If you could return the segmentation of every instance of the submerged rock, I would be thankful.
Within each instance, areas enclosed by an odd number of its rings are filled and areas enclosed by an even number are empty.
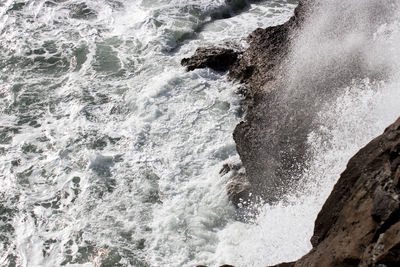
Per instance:
[[[191,57],[182,59],[181,65],[186,66],[187,70],[190,71],[200,68],[205,68],[207,67],[217,71],[227,71],[232,64],[236,61],[239,55],[239,52],[232,49],[223,48],[217,47],[205,47],[196,49],[195,54]]]

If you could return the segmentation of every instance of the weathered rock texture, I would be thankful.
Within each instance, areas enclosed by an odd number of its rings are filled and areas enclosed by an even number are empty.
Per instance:
[[[335,267],[368,266],[391,267],[400,266],[400,118],[387,128],[382,135],[374,139],[351,158],[345,170],[341,175],[333,190],[321,210],[315,222],[314,234],[311,239],[313,247],[309,253],[297,261],[275,265],[274,267]]]
[[[246,84],[249,89],[249,97],[253,96],[263,90],[267,82],[277,79],[277,70],[288,53],[291,42],[290,38],[293,32],[296,32],[301,26],[306,16],[309,12],[311,5],[309,0],[301,0],[296,8],[293,16],[285,24],[269,27],[264,29],[260,28],[256,29],[246,39],[250,46],[244,52],[242,57],[231,66],[229,76],[234,79]]]
[[[265,201],[274,201],[279,199],[289,187],[290,180],[302,168],[301,164],[304,160],[306,146],[305,142],[309,126],[309,120],[304,120],[304,112],[300,108],[288,109],[288,105],[282,101],[283,96],[280,88],[284,86],[282,82],[282,75],[280,67],[288,54],[291,41],[291,34],[299,29],[308,8],[305,1],[301,1],[295,11],[295,15],[285,24],[262,29],[257,29],[246,38],[250,46],[237,61],[230,67],[229,76],[233,79],[245,84],[246,88],[246,117],[236,128],[233,135],[239,155],[246,170],[247,178],[251,186],[250,190],[254,195],[262,197]]]
[[[233,134],[237,149],[246,172],[246,178],[237,176],[228,188],[230,199],[240,201],[259,197],[268,202],[280,200],[297,182],[301,175],[309,155],[307,139],[309,133],[318,127],[319,123],[318,113],[322,107],[328,105],[355,79],[371,78],[371,80],[384,78],[387,66],[383,65],[376,66],[365,60],[365,44],[373,45],[374,33],[380,24],[393,17],[388,3],[377,2],[366,0],[365,7],[360,10],[351,10],[344,0],[338,1],[300,0],[292,18],[284,24],[256,30],[249,35],[247,39],[249,46],[245,51],[237,52],[228,49],[214,48],[198,49],[192,58],[183,60],[182,64],[188,66],[189,70],[202,67],[210,67],[214,69],[229,69],[229,77],[244,84],[245,88],[244,92],[246,99],[244,106],[245,118],[236,128]],[[355,45],[342,42],[352,35],[362,36],[363,41]],[[329,9],[334,14],[324,22],[323,8]],[[350,7],[359,7],[353,2]],[[323,25],[312,25],[317,22]],[[251,192],[253,197],[248,197]]]
[[[310,132],[317,128],[320,122],[317,115],[323,107],[333,102],[352,81],[368,77],[372,80],[384,78],[386,66],[376,66],[365,60],[365,44],[373,45],[374,33],[380,24],[393,17],[388,3],[365,1],[368,6],[357,10],[358,6],[353,3],[348,8],[347,1],[300,0],[291,19],[282,25],[256,30],[247,38],[249,46],[238,60],[230,66],[229,77],[245,84],[247,90],[246,115],[243,121],[236,128],[233,134],[237,149],[246,171],[247,177],[252,187],[251,191],[268,201],[279,200],[299,178],[309,155],[307,139]],[[353,46],[342,40],[351,39],[352,34],[363,37],[363,42]],[[324,22],[325,13],[333,14]],[[365,18],[361,23],[359,16]],[[325,12],[324,7],[330,10]]]
[[[181,65],[186,66],[187,70],[189,71],[200,68],[204,68],[208,67],[217,71],[227,71],[232,64],[237,60],[239,54],[240,53],[232,49],[216,47],[206,47],[204,48],[198,48],[193,56],[189,58],[185,58],[181,60]]]
[[[192,57],[183,59],[181,63],[189,70],[200,68],[209,67],[215,70],[224,70],[229,69],[229,77],[244,84],[246,88],[244,92],[246,99],[244,107],[246,114],[245,120],[238,125],[233,134],[240,157],[246,170],[246,177],[238,174],[228,186],[228,194],[231,201],[236,204],[242,201],[254,200],[255,195],[269,201],[273,201],[279,199],[285,191],[294,173],[301,169],[305,150],[305,142],[309,127],[310,120],[305,120],[302,109],[293,109],[293,112],[288,112],[287,103],[280,102],[281,94],[279,88],[283,86],[279,81],[280,73],[280,65],[289,52],[291,33],[299,28],[308,9],[307,0],[302,0],[295,11],[295,15],[285,24],[262,29],[257,29],[246,38],[250,46],[245,51],[239,52],[229,49],[224,49],[213,47],[199,48]]]
[[[322,266],[326,267],[333,266],[400,266],[400,117],[396,122],[386,129],[382,135],[376,138],[358,152],[349,162],[346,169],[341,176],[319,214],[316,220],[313,236],[311,240],[313,248],[306,256],[295,262],[293,266]]]
[[[400,117],[395,123],[388,127],[382,135],[374,139],[351,158],[345,170],[341,175],[333,190],[321,210],[315,222],[314,234],[311,239],[313,247],[309,253],[297,261],[275,265],[274,267],[350,267],[354,266],[367,267],[393,267],[400,266]]]
[[[343,38],[357,32],[363,38],[359,45],[352,46],[349,51],[331,55],[329,49],[322,59],[318,59],[317,55],[303,64],[301,60],[306,58],[297,55],[293,56],[292,50],[298,48],[298,42],[306,27],[314,26],[305,19],[324,1],[314,0],[300,0],[294,16],[285,24],[254,31],[247,39],[250,47],[238,55],[237,59],[228,63],[230,77],[246,85],[246,117],[235,129],[234,137],[239,155],[246,170],[246,177],[239,175],[229,184],[228,189],[231,200],[235,203],[248,199],[251,192],[268,201],[274,201],[280,198],[300,174],[307,155],[307,135],[317,122],[315,115],[322,105],[326,104],[354,79],[367,78],[381,80],[389,73],[390,65],[369,65],[364,62],[365,44],[373,45],[373,34],[379,25],[394,17],[391,13],[396,1],[367,1],[363,2],[331,1],[324,7],[337,8],[328,10],[341,15],[330,18],[330,23],[323,23],[325,28],[318,32],[312,32],[311,37],[320,33],[326,35],[316,39],[329,44],[334,43],[333,48],[347,48],[341,42]],[[314,232],[311,242],[314,248],[297,262],[283,263],[276,266],[308,266],[322,267],[337,266],[400,266],[400,118],[394,124],[387,128],[383,134],[372,141],[355,155],[348,164],[316,219]],[[317,48],[320,53],[327,47],[313,43],[307,48],[307,38],[305,50]],[[349,10],[347,3],[360,7],[365,4],[361,10]],[[317,18],[324,21],[324,16],[317,13]],[[295,68],[290,63],[297,60]],[[322,65],[314,66],[319,60]]]

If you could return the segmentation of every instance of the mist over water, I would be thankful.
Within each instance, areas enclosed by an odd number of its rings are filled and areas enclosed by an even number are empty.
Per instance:
[[[238,266],[266,266],[298,259],[311,249],[310,239],[312,235],[315,218],[347,163],[354,154],[396,120],[400,113],[400,72],[398,43],[400,39],[399,4],[395,1],[371,1],[367,0],[341,1],[320,0],[313,8],[312,14],[307,18],[303,28],[293,36],[291,51],[282,68],[286,71],[282,76],[285,85],[280,90],[280,104],[296,108],[304,115],[297,118],[308,120],[309,131],[307,137],[307,156],[306,167],[300,178],[300,182],[285,199],[274,205],[265,205],[259,209],[260,214],[251,224],[235,223],[229,225],[219,233],[221,241],[217,251],[223,262],[230,262]],[[297,110],[291,110],[292,114],[296,114]]]
[[[282,23],[291,16],[297,1],[144,1],[86,0],[20,1],[8,0],[0,3],[0,240],[0,266],[181,266],[232,264],[239,266],[263,266],[297,259],[309,250],[314,219],[350,157],[400,115],[400,73],[398,44],[400,40],[399,10],[396,1],[348,0],[338,7],[337,1],[321,1],[296,39],[285,67],[287,88],[281,94],[293,97],[304,95],[306,91],[326,93],[313,111],[313,127],[307,138],[309,159],[299,186],[280,203],[260,207],[260,215],[251,222],[238,222],[233,208],[228,202],[225,190],[228,177],[220,177],[218,173],[223,163],[238,160],[232,137],[233,128],[242,119],[236,115],[241,99],[223,73],[202,70],[186,73],[179,63],[182,58],[192,54],[198,46],[232,41],[237,45],[245,45],[241,39],[256,28]]]

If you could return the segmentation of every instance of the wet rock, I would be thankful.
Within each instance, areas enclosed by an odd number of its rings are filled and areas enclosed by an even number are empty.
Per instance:
[[[281,199],[292,182],[291,178],[300,175],[305,159],[306,141],[312,122],[309,115],[315,113],[309,110],[310,105],[305,103],[312,97],[301,97],[290,102],[282,100],[282,87],[286,86],[282,82],[282,74],[280,68],[288,54],[291,41],[290,35],[300,28],[308,9],[307,1],[300,1],[293,17],[286,23],[264,29],[258,28],[250,34],[247,39],[249,46],[242,55],[231,67],[229,71],[229,77],[246,85],[245,95],[246,99],[244,109],[246,113],[244,120],[236,126],[233,136],[236,143],[236,147],[247,173],[249,182],[254,189],[253,193],[259,196],[269,203]]]
[[[225,163],[220,171],[220,176],[229,175],[230,179],[227,185],[227,190],[228,198],[234,206],[238,208],[247,207],[255,201],[254,197],[253,197],[251,185],[248,180],[245,171],[241,162],[237,163]]]
[[[247,177],[256,195],[260,196],[263,200],[271,203],[281,200],[298,182],[310,156],[308,140],[309,134],[318,128],[321,122],[318,116],[322,108],[331,104],[352,81],[367,77],[381,79],[384,71],[375,70],[366,68],[360,52],[363,48],[359,47],[360,51],[353,51],[349,57],[338,56],[331,62],[324,61],[321,67],[316,65],[315,61],[320,57],[309,50],[310,56],[316,59],[309,62],[297,54],[299,36],[305,32],[310,27],[306,18],[310,16],[320,1],[308,0],[300,0],[292,18],[283,24],[253,31],[247,38],[249,46],[231,66],[229,70],[229,77],[244,84],[246,88],[244,105],[245,117],[243,121],[236,126],[233,135],[238,153],[246,170]],[[344,18],[354,24],[354,12],[338,4],[342,16],[332,19],[331,26],[338,38],[343,36],[346,26],[341,23]],[[389,16],[386,4],[375,4],[374,8],[376,16],[368,22],[371,27],[366,34],[368,41],[372,41],[373,33],[380,24],[373,22]],[[329,42],[330,40],[321,36],[322,40]],[[303,66],[298,61],[307,61]],[[330,51],[323,51],[329,57]],[[301,45],[302,49],[309,44]]]
[[[244,174],[237,174],[236,177],[235,175],[227,185],[227,191],[229,200],[237,207],[241,207],[249,205],[253,200],[251,191],[251,186],[249,182]]]
[[[350,161],[321,210],[315,222],[314,234],[311,240],[313,248],[309,253],[296,262],[293,266],[305,266],[309,267],[316,266],[400,266],[400,218],[399,205],[400,191],[394,182],[400,163],[400,155],[396,152],[400,146],[400,117],[396,122],[386,129],[382,135],[376,138],[358,152]]]
[[[246,176],[235,176],[227,187],[230,200],[235,203],[240,203],[253,193],[271,202],[278,200],[282,197],[276,188],[288,188],[291,182],[284,179],[301,173],[302,165],[307,159],[304,153],[307,149],[306,140],[320,106],[331,92],[321,90],[325,88],[341,88],[354,78],[375,76],[363,69],[357,56],[344,61],[340,69],[328,69],[335,66],[328,66],[324,78],[307,76],[292,88],[299,91],[297,98],[282,101],[282,91],[285,86],[284,79],[285,75],[282,65],[287,60],[293,36],[299,33],[307,16],[310,12],[312,0],[300,0],[293,17],[285,24],[256,30],[248,37],[249,47],[230,65],[229,77],[245,84],[246,88],[245,120],[235,128],[234,137],[238,152],[246,171]],[[311,242],[313,247],[309,253],[295,262],[279,264],[275,266],[317,267],[350,266],[400,266],[400,119],[386,129],[382,135],[376,138],[363,148],[351,159],[317,217]],[[380,21],[385,15],[383,5],[376,4],[376,10],[381,10],[372,20]],[[229,171],[228,165],[223,172]],[[351,11],[347,16],[351,20]]]
[[[205,47],[203,48],[198,48],[193,56],[189,58],[182,59],[181,64],[189,71],[200,68],[205,68],[207,67],[217,71],[227,71],[232,64],[236,61],[240,53],[232,49],[223,48],[217,47]]]
[[[232,172],[236,173],[241,169],[244,167],[242,165],[240,161],[240,163],[228,163],[224,164],[219,173],[222,176],[230,172]]]
[[[311,1],[303,0],[299,2],[294,14],[289,21],[281,25],[278,25],[265,28],[259,28],[255,30],[248,36],[246,40],[249,44],[249,47],[243,52],[243,56],[230,67],[229,76],[233,79],[247,84],[251,95],[254,95],[257,91],[261,91],[266,83],[272,80],[276,79],[276,69],[282,62],[288,53],[288,49],[290,46],[290,37],[292,33],[300,28],[310,8],[307,3]]]
[[[233,135],[240,158],[246,170],[248,183],[252,186],[252,193],[269,202],[277,201],[283,196],[291,181],[286,177],[293,177],[300,173],[303,167],[307,136],[311,125],[310,114],[316,113],[305,108],[311,106],[305,101],[311,99],[315,96],[310,96],[293,103],[284,103],[277,101],[281,96],[280,85],[276,82],[282,74],[279,68],[289,52],[291,34],[300,28],[309,8],[307,0],[302,0],[299,4],[293,17],[286,23],[264,29],[258,28],[246,38],[250,46],[244,51],[239,53],[240,49],[229,44],[225,44],[227,48],[212,47],[198,48],[193,57],[183,59],[181,64],[189,70],[208,67],[218,71],[224,71],[229,69],[229,77],[244,84],[243,88],[240,92],[247,97],[242,109],[246,114],[244,121],[237,125]],[[233,195],[242,195],[242,192],[248,191],[247,187],[235,182],[230,184],[228,190],[231,199],[238,199]],[[288,106],[293,106],[292,112],[288,112]]]

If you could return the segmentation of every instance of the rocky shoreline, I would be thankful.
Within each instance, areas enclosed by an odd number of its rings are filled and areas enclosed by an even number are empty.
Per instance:
[[[387,128],[383,134],[373,140],[350,159],[346,169],[341,175],[332,192],[319,213],[315,222],[314,233],[311,239],[313,249],[306,255],[290,266],[383,266],[399,266],[400,262],[400,118]]]
[[[271,202],[279,200],[288,190],[291,182],[287,177],[292,177],[300,174],[304,160],[306,141],[310,120],[306,120],[306,114],[295,110],[287,110],[287,104],[279,100],[282,96],[280,88],[284,87],[280,79],[283,74],[280,68],[282,62],[287,57],[289,50],[291,33],[297,31],[303,21],[309,7],[305,1],[300,1],[293,17],[284,24],[263,29],[259,28],[252,32],[246,39],[250,46],[244,51],[236,51],[232,49],[217,47],[198,48],[192,57],[183,59],[181,63],[188,71],[206,67],[219,71],[229,70],[228,75],[231,80],[242,83],[244,87],[245,104],[243,106],[245,113],[245,118],[235,129],[233,135],[246,175],[236,175],[228,186],[228,193],[233,203],[238,204],[242,199],[246,202],[260,200]],[[267,180],[263,177],[271,177]]]
[[[338,69],[332,65],[324,65],[324,70],[314,77],[304,77],[288,80],[285,75],[290,71],[288,61],[293,60],[291,52],[295,40],[301,32],[306,17],[310,15],[317,1],[307,0],[300,0],[293,17],[284,24],[263,29],[257,29],[247,37],[249,47],[243,51],[215,47],[199,48],[192,58],[182,60],[182,64],[189,70],[207,67],[220,71],[229,70],[228,77],[245,85],[245,118],[236,128],[233,135],[245,172],[239,172],[228,185],[228,193],[231,201],[237,205],[244,200],[256,201],[260,199],[271,203],[279,200],[294,186],[307,160],[307,136],[315,122],[315,115],[321,106],[334,96],[336,92],[332,90],[327,92],[326,87],[339,87],[358,77],[384,78],[381,70],[364,68],[359,55],[342,61],[342,68]],[[358,152],[349,162],[315,221],[315,227],[311,242],[313,246],[312,250],[298,261],[275,266],[400,266],[400,118],[395,123],[388,127],[382,135],[376,138]],[[371,24],[384,20],[388,11],[384,5],[377,4],[368,11],[373,13]],[[343,19],[351,19],[351,12],[343,12]],[[230,167],[226,166],[224,171],[229,171]],[[296,97],[287,97],[294,93]],[[377,29],[372,26],[370,31]]]

